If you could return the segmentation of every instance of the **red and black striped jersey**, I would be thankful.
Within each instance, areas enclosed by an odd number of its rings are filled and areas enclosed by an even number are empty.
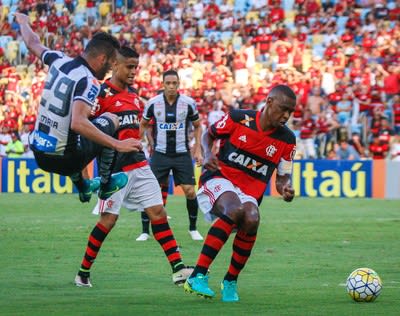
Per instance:
[[[144,107],[143,103],[133,89],[123,90],[111,84],[112,83],[108,80],[101,85],[101,89],[97,101],[95,112],[95,117],[107,112],[115,113],[119,118],[120,126],[117,132],[117,139],[122,140],[132,138],[140,139],[139,128]],[[144,152],[142,151],[135,153],[118,153],[118,156],[114,171],[126,171],[146,165],[147,161]]]
[[[211,137],[221,139],[220,149],[217,155],[220,169],[214,172],[207,170],[204,171],[200,178],[200,183],[203,183],[209,179],[215,177],[223,177],[229,180],[246,194],[256,198],[260,204],[267,185],[276,167],[280,175],[291,173],[291,168],[287,171],[287,165],[291,163],[295,154],[295,149],[296,141],[295,136],[291,130],[285,126],[279,127],[272,130],[262,131],[260,124],[260,111],[248,110],[233,110],[226,114],[222,119],[210,126],[208,131]]]

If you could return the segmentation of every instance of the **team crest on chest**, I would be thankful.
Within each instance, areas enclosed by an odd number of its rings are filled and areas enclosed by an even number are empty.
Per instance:
[[[187,112],[185,111],[181,112],[178,114],[178,119],[180,120],[184,120],[186,118],[187,114]]]
[[[269,157],[273,157],[273,155],[277,152],[277,148],[273,145],[272,144],[270,145],[266,148],[266,155]]]
[[[254,120],[255,119],[249,116],[250,115],[245,114],[245,118],[244,119],[240,121],[240,123],[248,127],[250,126],[250,122]]]

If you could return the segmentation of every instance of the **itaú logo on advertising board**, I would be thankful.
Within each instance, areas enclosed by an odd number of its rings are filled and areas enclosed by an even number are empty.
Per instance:
[[[345,197],[349,198],[360,197],[366,197],[372,195],[368,188],[370,184],[371,173],[368,168],[369,161],[357,162],[323,161],[315,162],[306,161],[308,162],[294,162],[292,178],[293,187],[298,195],[312,197]]]

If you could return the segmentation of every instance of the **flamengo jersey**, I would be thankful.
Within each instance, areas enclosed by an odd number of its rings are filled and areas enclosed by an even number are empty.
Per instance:
[[[212,137],[221,139],[221,144],[218,156],[220,170],[213,172],[208,170],[204,171],[200,178],[200,182],[204,183],[209,179],[213,177],[224,177],[241,189],[244,193],[253,197],[260,203],[269,181],[275,169],[278,168],[278,175],[291,174],[292,161],[295,154],[295,146],[296,140],[292,131],[285,126],[277,128],[271,131],[262,131],[260,125],[260,116],[261,112],[252,110],[233,110],[220,120],[209,127],[209,132]]]
[[[119,116],[120,127],[118,130],[118,139],[122,140],[124,139],[133,138],[140,139],[139,127],[144,105],[137,95],[133,90],[123,90],[111,84],[112,83],[108,80],[102,84],[95,108],[95,116],[98,116],[106,112],[111,112]],[[135,153],[119,153],[114,172],[115,171],[126,171],[147,165],[147,161],[144,152],[142,151]]]
[[[66,56],[61,52],[47,50],[42,54],[41,58],[43,62],[50,67],[47,76],[38,111],[37,119],[34,130],[30,137],[30,144],[38,151],[56,155],[63,155],[69,151],[75,150],[79,142],[79,136],[70,129],[72,113],[72,105],[74,101],[79,100],[83,101],[92,107],[99,92],[100,85],[86,61],[81,56],[74,59]]]
[[[146,120],[150,120],[154,117],[154,130],[155,134],[154,138],[155,146],[155,151],[168,154],[177,153],[184,153],[189,151],[188,136],[189,121],[193,122],[198,120],[199,116],[196,103],[193,99],[187,96],[178,94],[176,101],[173,105],[169,105],[165,98],[164,94],[162,93],[149,100],[145,107],[143,118]]]

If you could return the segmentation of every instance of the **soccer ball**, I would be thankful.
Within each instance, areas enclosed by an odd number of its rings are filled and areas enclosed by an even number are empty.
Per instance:
[[[373,270],[368,268],[358,268],[351,273],[347,279],[346,285],[348,294],[354,301],[361,302],[371,302],[375,300],[379,295],[381,291],[382,287],[382,283],[380,278],[377,273]]]

